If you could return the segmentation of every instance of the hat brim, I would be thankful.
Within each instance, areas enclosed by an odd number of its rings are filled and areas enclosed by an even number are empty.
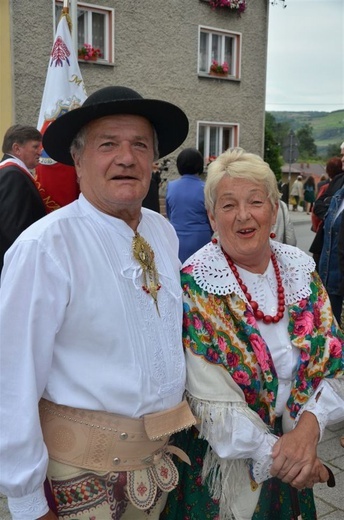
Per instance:
[[[177,106],[165,101],[146,99],[136,99],[109,101],[92,105],[80,107],[69,112],[60,117],[50,124],[43,135],[43,147],[48,155],[57,162],[69,165],[75,165],[70,153],[70,147],[74,138],[84,125],[92,121],[106,116],[122,114],[137,115],[147,118],[155,128],[158,138],[159,159],[171,153],[181,145],[187,137],[189,126],[188,120],[184,112]]]

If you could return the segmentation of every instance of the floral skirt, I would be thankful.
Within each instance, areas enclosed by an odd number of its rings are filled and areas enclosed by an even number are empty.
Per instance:
[[[173,444],[182,448],[190,458],[192,465],[188,466],[187,464],[175,461],[178,468],[180,477],[178,487],[169,494],[166,506],[160,518],[162,520],[219,520],[219,510],[218,503],[210,497],[207,486],[202,484],[201,479],[202,463],[208,446],[207,442],[198,438],[197,430],[193,428],[174,436]],[[254,514],[251,520],[293,520],[292,504],[289,486],[276,478],[271,478],[263,484],[259,501]],[[312,489],[305,489],[298,493],[299,504],[303,520],[317,520]]]

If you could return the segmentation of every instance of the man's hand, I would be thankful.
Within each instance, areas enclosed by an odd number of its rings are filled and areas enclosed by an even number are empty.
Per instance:
[[[48,513],[38,518],[37,520],[58,520],[58,517],[50,510],[49,509]]]
[[[319,459],[316,459],[315,463],[312,469],[310,479],[303,485],[298,485],[298,479],[295,479],[293,483],[291,483],[292,486],[298,488],[296,489],[301,489],[305,487],[307,488],[311,488],[317,483],[323,482],[327,482],[330,476],[328,471]]]
[[[276,477],[298,489],[306,487],[312,487],[315,483],[328,481],[329,475],[326,469],[317,457],[317,446],[319,438],[319,426],[316,418],[311,412],[304,412],[294,430],[283,435],[273,447],[272,454],[274,461],[270,471],[272,476]]]

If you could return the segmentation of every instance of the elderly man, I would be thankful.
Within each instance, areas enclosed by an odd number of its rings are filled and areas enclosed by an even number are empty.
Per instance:
[[[46,215],[46,210],[35,182],[32,170],[37,166],[40,157],[42,136],[36,128],[31,126],[15,125],[9,128],[4,136],[2,148],[4,155],[0,163],[0,271],[3,264],[4,254],[23,230],[42,217]]]
[[[49,215],[26,230],[7,254],[2,277],[0,326],[1,340],[1,454],[0,491],[9,496],[9,506],[14,520],[55,519],[158,519],[168,493],[177,484],[178,476],[170,455],[179,451],[168,443],[170,434],[196,422],[183,397],[185,373],[181,336],[182,310],[177,238],[172,227],[163,216],[140,206],[149,189],[153,161],[172,152],[184,141],[188,131],[188,121],[183,111],[167,102],[142,98],[136,91],[123,87],[107,87],[92,94],[81,108],[73,110],[52,123],[45,132],[43,144],[49,155],[59,162],[75,165],[82,192],[78,200]],[[56,514],[49,510],[42,486],[47,473],[57,508]]]

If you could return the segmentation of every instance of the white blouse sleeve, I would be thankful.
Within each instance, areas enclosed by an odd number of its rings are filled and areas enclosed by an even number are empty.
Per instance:
[[[344,378],[337,378],[335,379],[324,379],[320,384],[314,393],[300,411],[295,421],[294,428],[302,414],[306,411],[313,413],[316,417],[320,428],[320,441],[326,426],[332,424],[337,423],[344,420]]]
[[[253,473],[257,482],[270,478],[269,469],[272,463],[271,452],[273,446],[278,439],[275,435],[270,433],[268,428],[257,414],[248,407],[241,390],[226,371],[207,363],[201,358],[187,351],[186,353],[188,370],[187,374],[187,396],[194,413],[199,419],[200,438],[205,438],[218,456],[222,459],[251,459],[253,463]]]

